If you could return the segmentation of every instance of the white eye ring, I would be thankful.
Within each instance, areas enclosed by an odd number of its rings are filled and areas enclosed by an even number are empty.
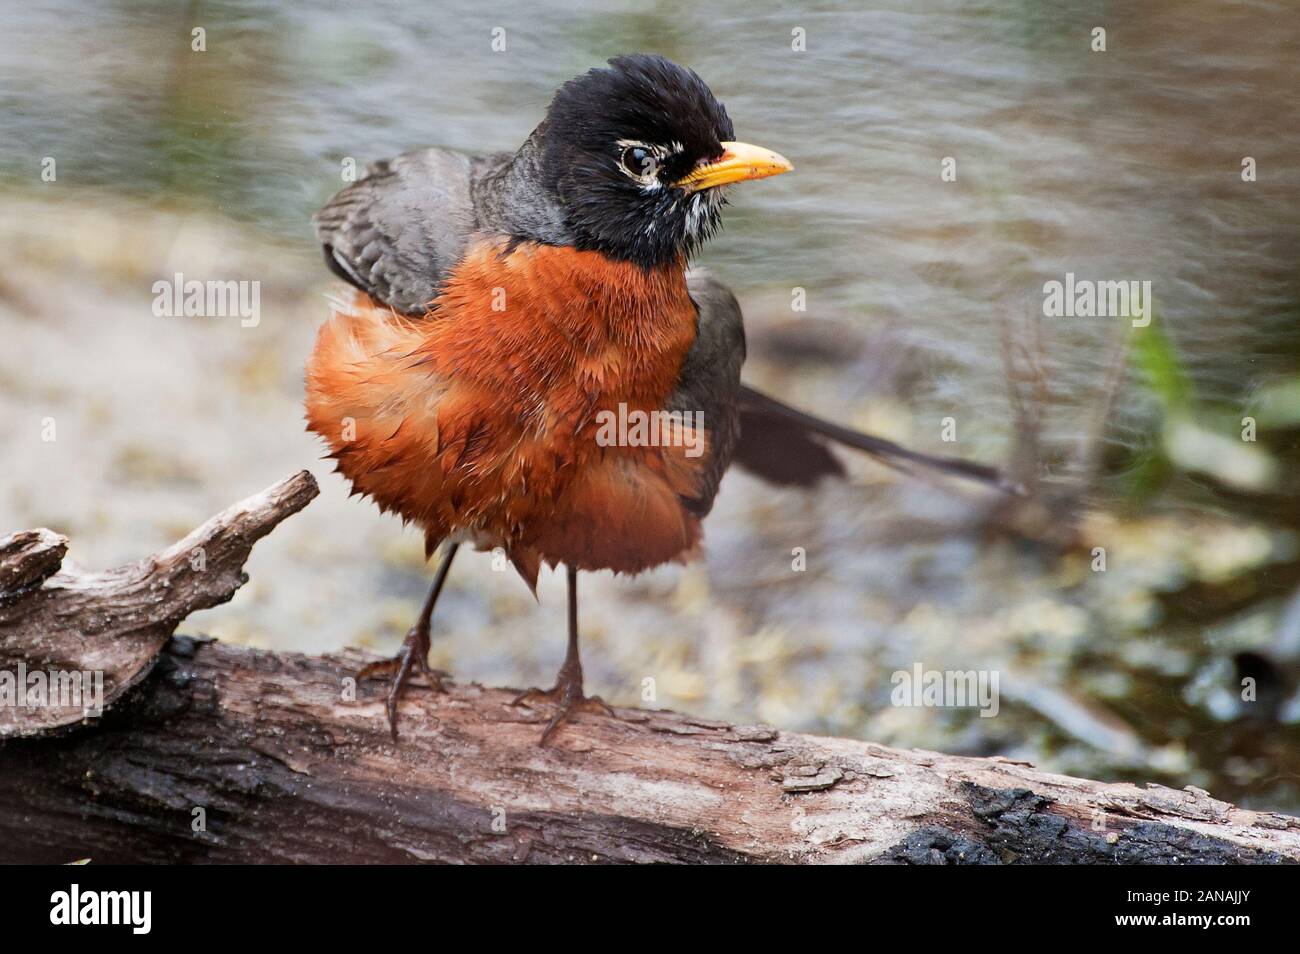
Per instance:
[[[618,162],[619,168],[630,177],[646,185],[659,185],[658,175],[662,161],[662,149],[637,141],[621,140],[616,144],[621,147]]]

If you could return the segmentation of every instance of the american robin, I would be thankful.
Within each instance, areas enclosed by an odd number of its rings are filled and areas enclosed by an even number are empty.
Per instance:
[[[687,260],[719,226],[725,186],[791,171],[790,161],[767,149],[736,141],[728,113],[697,74],[656,55],[621,56],[562,85],[541,122],[517,152],[474,157],[431,148],[372,164],[363,178],[340,191],[314,219],[328,266],[355,289],[323,326],[307,368],[307,426],[325,439],[354,490],[424,530],[427,556],[442,544],[442,555],[428,599],[395,658],[364,668],[361,677],[391,674],[386,710],[395,739],[398,698],[415,667],[440,691],[441,678],[427,663],[433,609],[460,544],[503,550],[534,593],[541,563],[566,566],[569,604],[567,653],[554,689],[521,695],[555,704],[542,744],[575,709],[608,706],[584,695],[578,644],[577,579],[583,569],[633,573],[693,556],[724,471],[734,459],[777,483],[808,485],[841,469],[822,439],[996,483],[996,471],[962,461],[928,457],[807,415],[740,384],[745,348],[741,311],[730,290],[706,274],[687,271]]]

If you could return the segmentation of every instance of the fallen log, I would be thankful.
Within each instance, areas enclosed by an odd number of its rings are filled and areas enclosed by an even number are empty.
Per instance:
[[[445,695],[416,685],[403,700],[400,743],[391,743],[383,713],[383,686],[353,678],[370,656],[354,652],[319,657],[259,651],[170,634],[189,611],[227,599],[243,581],[242,566],[253,543],[315,496],[315,482],[303,472],[219,515],[172,548],[138,564],[99,575],[60,565],[67,542],[46,530],[0,540],[0,670],[57,668],[104,671],[104,714],[63,705],[0,711],[0,862],[452,862],[1287,863],[1300,861],[1300,818],[1236,808],[1200,790],[1106,783],[1055,775],[1006,759],[958,757],[694,718],[674,712],[618,708],[616,718],[584,712],[562,728],[545,749],[536,744],[550,711],[512,704],[516,691],[451,682]]]

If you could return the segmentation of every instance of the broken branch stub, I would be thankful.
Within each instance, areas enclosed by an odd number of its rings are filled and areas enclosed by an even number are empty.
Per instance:
[[[141,561],[104,572],[91,572],[73,564],[63,565],[68,539],[47,529],[23,531],[0,540],[0,678],[12,678],[12,689],[34,704],[0,706],[0,739],[33,735],[74,724],[97,715],[147,674],[165,643],[179,623],[195,611],[226,603],[247,578],[242,569],[254,544],[287,517],[302,509],[320,491],[312,474],[303,470],[221,512],[172,546]]]

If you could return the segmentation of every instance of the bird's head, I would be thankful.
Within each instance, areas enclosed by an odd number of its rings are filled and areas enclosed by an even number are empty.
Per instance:
[[[725,185],[780,174],[793,168],[787,160],[770,150],[734,141],[733,125],[725,109],[698,74],[659,56],[638,54],[611,59],[608,68],[594,69],[566,83],[555,95],[540,133],[542,180],[580,248],[599,251],[616,259],[651,267],[689,255],[719,227]]]

